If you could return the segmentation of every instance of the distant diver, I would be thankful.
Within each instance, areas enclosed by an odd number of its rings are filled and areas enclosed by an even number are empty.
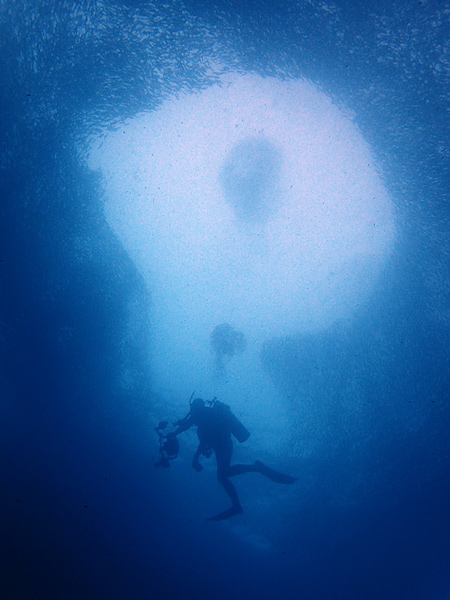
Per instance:
[[[225,364],[237,354],[244,352],[246,348],[247,342],[243,333],[236,330],[229,323],[223,323],[214,328],[210,336],[210,343],[212,352],[215,357],[216,371],[219,376],[223,375],[225,370]]]
[[[185,417],[176,423],[177,429],[164,436],[164,444],[168,444],[164,451],[166,455],[171,450],[172,456],[166,456],[166,462],[158,466],[169,466],[167,459],[174,456],[178,451],[177,436],[191,427],[196,425],[199,441],[199,445],[193,457],[192,466],[198,473],[203,469],[199,461],[201,455],[209,458],[214,451],[217,464],[217,478],[230,498],[232,503],[231,508],[209,519],[217,521],[226,519],[234,515],[241,514],[243,510],[235,487],[229,478],[244,473],[257,472],[278,483],[293,484],[297,479],[276,471],[256,460],[253,465],[239,464],[231,465],[233,449],[232,435],[240,442],[246,441],[250,435],[248,431],[232,412],[227,405],[217,400],[206,402],[200,398],[192,399],[191,395],[190,411]],[[164,427],[167,422],[163,422]]]

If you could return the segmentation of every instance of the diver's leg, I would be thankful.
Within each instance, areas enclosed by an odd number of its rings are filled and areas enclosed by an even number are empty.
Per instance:
[[[252,464],[240,464],[230,465],[232,453],[232,442],[230,442],[230,450],[227,446],[226,452],[223,448],[216,452],[218,468],[218,477],[224,487],[227,487],[221,480],[219,476],[219,468],[223,477],[227,478],[251,472],[257,472],[262,474],[271,480],[280,483],[287,484],[291,484],[295,482],[297,478],[284,474],[268,467],[263,463],[259,461],[256,461]],[[234,489],[233,484],[227,479],[230,486]],[[221,461],[219,466],[219,456]]]
[[[247,464],[236,464],[229,467],[228,472],[228,477],[232,477],[238,475],[251,472],[260,472],[259,468],[256,464],[245,465]]]
[[[202,466],[199,462],[199,458],[203,451],[203,448],[202,443],[200,443],[194,455],[192,462],[192,468],[198,472],[200,472],[201,471],[203,467]]]
[[[230,477],[246,473],[253,472],[257,472],[262,474],[273,481],[286,484],[291,484],[295,482],[296,478],[284,474],[274,470],[268,467],[259,461],[255,461],[255,463],[251,465],[240,464],[232,465],[229,469],[228,473],[228,477]]]
[[[215,448],[215,451],[217,463],[217,477],[219,482],[224,488],[226,492],[229,496],[232,502],[233,506],[240,506],[240,503],[236,489],[228,478],[230,475],[230,463],[233,449],[231,439],[229,444],[225,444]]]
[[[293,484],[297,479],[297,478],[284,474],[268,467],[260,461],[255,461],[254,465],[256,471],[264,475],[271,480],[279,483],[288,484]]]
[[[217,477],[219,482],[232,501],[232,507],[228,510],[213,517],[208,520],[223,520],[235,515],[243,512],[236,489],[228,478],[231,458],[232,454],[232,443],[230,439],[229,445],[228,443],[214,448],[217,462]]]
[[[240,502],[236,489],[232,482],[227,478],[219,478],[219,481],[223,487],[230,498],[232,502],[233,507],[239,510],[239,512],[242,512],[242,508]]]

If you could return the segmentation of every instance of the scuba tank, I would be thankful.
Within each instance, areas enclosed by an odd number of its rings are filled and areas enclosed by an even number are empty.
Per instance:
[[[232,412],[229,408],[229,415],[231,430],[232,435],[241,443],[245,442],[250,436],[250,432],[246,428],[240,421]]]
[[[232,412],[229,406],[221,402],[215,398],[210,402],[210,406],[212,410],[219,411],[224,415],[227,421],[231,431],[232,435],[236,438],[238,442],[243,443],[250,437],[250,433],[237,417]]]

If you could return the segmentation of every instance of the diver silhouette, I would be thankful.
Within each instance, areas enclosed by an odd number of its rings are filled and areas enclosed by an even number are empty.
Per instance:
[[[241,442],[245,441],[251,435],[235,416],[227,405],[220,402],[215,399],[207,406],[204,400],[197,398],[191,402],[190,412],[182,419],[176,423],[177,429],[167,435],[168,440],[173,438],[193,426],[197,426],[199,445],[193,457],[192,466],[198,473],[203,469],[199,461],[200,456],[204,454],[208,459],[213,451],[215,453],[217,464],[217,478],[230,498],[232,503],[231,508],[207,520],[223,520],[243,512],[236,489],[229,478],[244,473],[257,472],[278,483],[291,484],[295,482],[296,478],[283,474],[268,467],[260,461],[256,461],[252,464],[231,464],[233,449],[232,433]]]

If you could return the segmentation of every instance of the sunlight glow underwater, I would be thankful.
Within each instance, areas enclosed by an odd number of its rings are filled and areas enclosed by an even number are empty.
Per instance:
[[[321,330],[351,316],[360,304],[367,302],[393,249],[396,236],[393,206],[369,147],[351,117],[333,103],[327,95],[308,81],[264,78],[254,75],[229,74],[218,84],[197,93],[184,93],[168,99],[156,111],[140,114],[93,142],[88,166],[101,171],[106,194],[105,216],[144,278],[151,292],[152,361],[155,389],[169,401],[187,399],[194,388],[207,397],[217,394],[250,415],[252,400],[276,416],[280,409],[276,391],[261,367],[259,356],[262,342],[274,337]],[[227,359],[226,374],[217,372],[209,340],[214,328],[226,323],[246,337],[245,351]]]

